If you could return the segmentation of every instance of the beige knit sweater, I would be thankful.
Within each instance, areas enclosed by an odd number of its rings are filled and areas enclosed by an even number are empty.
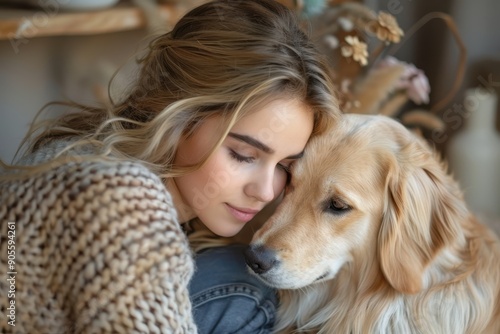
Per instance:
[[[171,197],[158,177],[139,163],[99,161],[95,162],[72,162],[26,179],[0,183],[0,333],[197,333],[192,317],[187,287],[194,266],[187,240],[178,223]],[[68,142],[56,142],[23,159],[23,164],[33,164],[46,161]],[[83,155],[90,152],[76,152]]]

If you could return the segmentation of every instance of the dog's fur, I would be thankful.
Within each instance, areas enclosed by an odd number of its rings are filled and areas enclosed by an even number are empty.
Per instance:
[[[266,252],[266,270],[259,275],[266,283],[281,290],[281,303],[277,330],[283,332],[340,333],[448,334],[469,333],[500,333],[500,244],[496,235],[478,222],[467,209],[457,184],[446,172],[446,168],[427,144],[394,120],[386,117],[348,114],[326,135],[312,139],[303,158],[294,165],[292,182],[283,201],[275,213],[254,236],[251,245],[253,255],[250,263]]]

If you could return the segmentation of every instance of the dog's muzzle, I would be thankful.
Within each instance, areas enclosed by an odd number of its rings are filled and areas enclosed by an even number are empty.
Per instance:
[[[245,250],[244,254],[246,263],[256,274],[263,274],[269,271],[270,269],[279,264],[279,260],[277,259],[275,251],[272,250],[262,245],[251,245]]]

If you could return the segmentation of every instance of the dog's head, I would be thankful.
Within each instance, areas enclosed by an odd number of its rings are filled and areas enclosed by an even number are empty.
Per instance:
[[[294,289],[333,278],[344,265],[362,261],[378,266],[383,278],[396,290],[407,293],[415,293],[421,289],[424,270],[440,250],[455,239],[459,230],[458,222],[466,213],[461,201],[459,191],[429,148],[402,125],[387,117],[346,114],[340,123],[326,135],[312,139],[307,147],[305,156],[293,166],[293,177],[284,199],[275,213],[255,235],[246,253],[247,265],[269,285],[279,288]]]

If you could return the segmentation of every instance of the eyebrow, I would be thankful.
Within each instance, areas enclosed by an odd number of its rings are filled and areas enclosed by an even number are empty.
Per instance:
[[[246,135],[239,134],[232,132],[231,132],[227,135],[233,138],[246,143],[264,152],[269,154],[273,154],[275,151],[271,148],[258,140],[250,136]],[[304,154],[304,151],[301,152],[287,157],[284,159],[297,159],[301,158]]]

